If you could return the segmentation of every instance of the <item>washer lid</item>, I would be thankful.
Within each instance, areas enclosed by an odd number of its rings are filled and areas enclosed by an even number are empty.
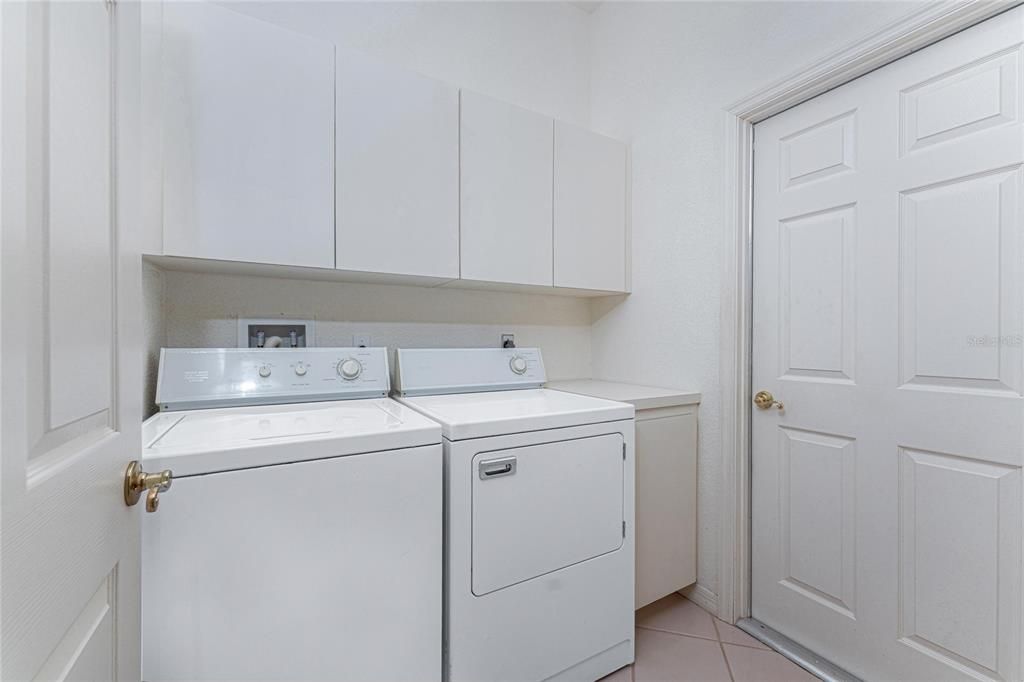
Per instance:
[[[184,476],[441,443],[441,434],[438,425],[412,410],[390,399],[365,399],[288,405],[273,405],[212,409],[158,413],[143,424],[143,462],[149,471],[169,468],[178,476]]]
[[[521,390],[408,397],[397,399],[441,424],[444,437],[450,440],[458,440],[573,426],[634,418],[634,407],[628,404],[546,389]]]

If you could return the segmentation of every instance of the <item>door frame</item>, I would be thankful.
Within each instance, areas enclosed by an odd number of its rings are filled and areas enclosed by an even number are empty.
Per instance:
[[[720,618],[730,624],[751,615],[751,503],[752,331],[753,143],[754,125],[764,120],[1016,6],[1024,4],[1024,0],[948,0],[923,7],[765,87],[754,92],[730,106],[725,113],[726,161],[726,202],[720,318],[720,377],[722,396],[722,445],[723,487],[720,499],[719,590],[716,609]]]

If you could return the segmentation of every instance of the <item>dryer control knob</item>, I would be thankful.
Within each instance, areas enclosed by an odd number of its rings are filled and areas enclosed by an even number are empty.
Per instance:
[[[260,365],[258,372],[260,377],[266,378],[271,375],[271,368],[267,365]]]
[[[295,374],[299,376],[303,376],[307,374],[307,369],[305,365],[300,363],[294,367]]]
[[[528,367],[526,359],[518,355],[512,357],[509,362],[510,367],[513,372],[520,375],[524,374],[527,370]]]
[[[363,368],[360,362],[353,358],[348,358],[338,363],[337,368],[338,374],[344,379],[349,381],[354,380],[361,375]]]

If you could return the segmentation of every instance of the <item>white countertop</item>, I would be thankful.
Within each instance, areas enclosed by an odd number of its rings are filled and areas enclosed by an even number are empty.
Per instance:
[[[631,403],[637,410],[697,404],[701,402],[701,396],[699,392],[588,379],[552,381],[545,384],[548,388],[561,391],[622,402]]]

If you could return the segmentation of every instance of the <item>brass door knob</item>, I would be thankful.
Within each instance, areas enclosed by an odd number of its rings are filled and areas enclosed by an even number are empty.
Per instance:
[[[760,409],[764,410],[769,409],[773,406],[780,410],[784,409],[784,405],[782,402],[775,400],[774,396],[770,392],[762,390],[756,393],[753,399],[756,406]]]
[[[167,491],[171,486],[173,475],[170,469],[156,473],[150,474],[143,471],[138,461],[131,461],[126,468],[124,478],[123,494],[126,505],[131,506],[137,504],[143,492],[146,491],[146,510],[151,513],[156,511],[159,505],[159,493]]]

